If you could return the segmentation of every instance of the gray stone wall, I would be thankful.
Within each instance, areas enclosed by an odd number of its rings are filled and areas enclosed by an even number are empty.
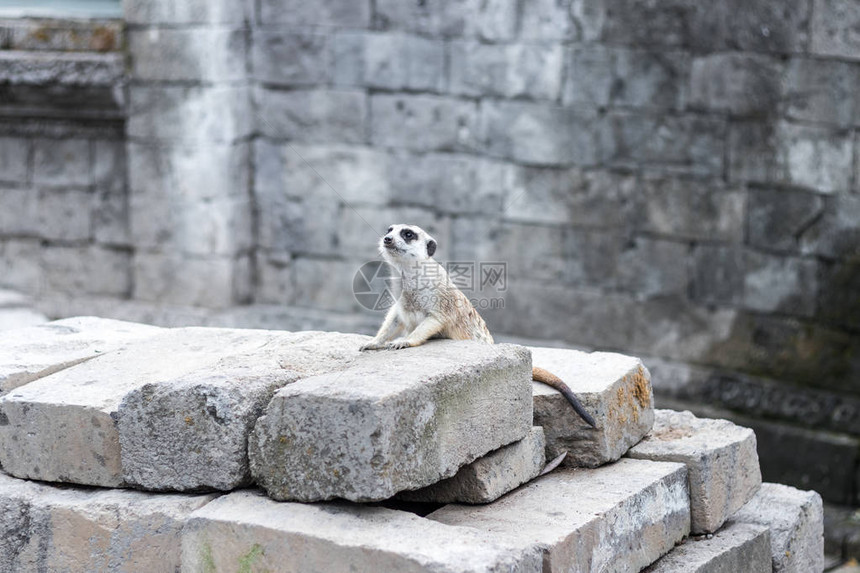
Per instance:
[[[55,315],[70,307],[49,302],[59,297],[76,303],[72,310],[164,322],[212,321],[296,328],[375,323],[351,296],[352,279],[360,264],[375,257],[375,241],[390,222],[418,223],[437,236],[440,260],[507,263],[504,307],[483,312],[494,332],[639,354],[653,371],[657,399],[704,404],[758,422],[765,478],[819,489],[830,501],[858,502],[860,456],[860,146],[860,11],[851,0],[731,0],[712,4],[694,0],[459,0],[196,1],[128,0],[126,4],[128,98],[119,119],[70,122],[31,113],[27,121],[6,119],[0,193],[29,199],[0,214],[0,251],[7,269],[0,284],[38,292]],[[81,203],[102,194],[98,175],[109,147],[123,167],[106,170],[126,182],[115,195],[111,232],[101,231],[102,203]],[[85,159],[50,164],[50,158],[84,148]],[[3,69],[15,69],[21,53],[0,51]],[[785,442],[797,445],[815,464],[786,455]],[[42,84],[54,86],[77,68],[61,72]],[[8,48],[18,35],[3,31],[0,44]],[[17,82],[0,78],[4,90]]]
[[[60,292],[122,298],[130,295],[132,243],[129,236],[124,131],[124,57],[121,51],[124,34],[120,21],[0,20],[0,284],[38,296]]]

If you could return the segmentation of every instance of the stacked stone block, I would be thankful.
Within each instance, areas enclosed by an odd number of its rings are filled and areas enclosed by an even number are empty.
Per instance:
[[[757,466],[751,433],[725,422],[698,421],[689,414],[660,411],[650,436],[630,450],[631,457],[589,468],[546,468],[544,427],[531,427],[533,403],[548,397],[532,391],[530,350],[511,344],[488,345],[467,341],[433,341],[422,347],[398,352],[359,353],[367,337],[336,333],[190,328],[165,329],[96,318],[75,318],[12,332],[0,339],[7,392],[0,397],[0,530],[5,532],[0,552],[4,570],[139,571],[155,569],[193,571],[275,569],[289,571],[354,567],[383,571],[638,571],[652,564],[656,571],[719,571],[742,562],[752,571],[821,571],[821,501],[817,494],[767,483],[755,497]],[[636,358],[556,349],[534,349],[549,367],[581,370],[569,382],[594,410],[599,434],[636,442],[642,419],[653,420],[648,375]],[[593,464],[594,436],[567,435],[568,456]],[[686,539],[692,530],[716,531],[712,539]],[[263,489],[236,491],[253,483]]]

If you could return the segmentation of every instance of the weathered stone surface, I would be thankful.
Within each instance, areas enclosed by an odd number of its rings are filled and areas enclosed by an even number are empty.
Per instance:
[[[160,81],[193,80],[214,82],[225,81],[238,81],[245,77],[246,44],[245,31],[203,27],[194,29],[155,29],[131,30],[128,35],[132,74],[136,79]]]
[[[366,96],[363,92],[352,90],[308,90],[280,91],[260,88],[256,91],[257,109],[256,116],[259,127],[263,134],[276,139],[288,139],[304,143],[356,143],[363,142],[365,138],[366,110]]]
[[[331,79],[335,56],[332,46],[337,40],[327,34],[314,31],[294,30],[289,31],[260,29],[254,31],[253,52],[253,75],[255,79],[268,83],[295,86],[326,84]]]
[[[781,68],[775,58],[757,54],[728,53],[704,56],[693,60],[691,75],[690,100],[691,107],[711,111],[729,112],[734,115],[769,115],[774,112],[781,94]]]
[[[814,0],[812,8],[811,39],[811,52],[818,54],[854,59],[860,59],[860,33],[858,33],[858,23],[860,23],[860,7],[850,0]]]
[[[689,412],[677,412],[669,410],[656,410],[654,426],[649,434],[626,454],[632,458],[686,463],[687,467],[691,499],[691,532],[695,534],[716,532],[732,514],[751,499],[761,485],[761,476],[756,448],[755,433],[747,428],[742,428],[724,420],[699,419]]]
[[[639,359],[614,353],[587,353],[575,350],[533,347],[532,352],[533,364],[549,371],[561,378],[575,393],[584,407],[598,423],[598,429],[592,429],[576,414],[563,396],[551,387],[534,381],[532,388],[534,403],[534,423],[545,428],[548,460],[568,451],[563,465],[594,467],[619,459],[632,446],[641,440],[651,428],[654,421],[652,392],[650,382],[650,375]]]
[[[540,556],[535,551],[524,551],[499,541],[491,535],[466,527],[448,526],[401,511],[343,502],[311,504],[275,502],[252,490],[226,495],[195,512],[182,532],[182,570],[190,573],[234,570],[237,563],[258,570],[274,570],[290,573],[338,570],[428,572],[480,572],[509,571],[513,573],[535,573],[541,570]]]
[[[491,95],[514,98],[518,97],[557,100],[561,87],[563,52],[561,46],[527,44],[491,45],[474,42],[455,42],[451,44],[450,67],[450,89],[452,93],[472,96]]]
[[[113,249],[96,245],[84,246],[73,246],[51,245],[41,251],[41,261],[46,290],[57,293],[76,294],[80,293],[108,295],[119,297],[127,297],[131,287],[131,256],[128,251],[121,249]]]
[[[744,252],[739,245],[725,245],[699,244],[693,250],[692,255],[691,300],[711,304],[738,304],[742,301],[745,263],[744,258]]]
[[[800,237],[801,251],[805,254],[811,253],[829,258],[855,260],[860,254],[860,197],[847,194],[839,194],[826,198],[823,215],[808,226],[808,230]]]
[[[309,4],[296,0],[261,0],[259,10],[259,23],[265,25],[288,24],[292,26],[303,25],[336,26],[362,28],[366,27],[370,20],[371,4],[367,2],[353,2],[349,0],[326,0],[313,4]]]
[[[707,176],[722,176],[723,168],[725,125],[722,119],[713,117],[689,115],[668,115],[655,117],[634,113],[612,113],[603,124],[602,137],[606,162],[618,167],[659,168],[668,172]]]
[[[778,311],[801,316],[812,316],[816,310],[816,297],[818,289],[819,266],[815,261],[790,257],[783,257],[748,251],[744,254],[745,262],[744,291],[744,306],[753,310],[768,312]]]
[[[823,545],[823,509],[820,495],[813,491],[802,491],[782,484],[765,483],[754,498],[736,513],[729,523],[748,523],[764,525],[770,528],[771,548],[774,573],[820,573],[823,569],[824,562]]]
[[[0,347],[3,351],[0,361],[0,395],[28,383],[125,345],[132,341],[147,338],[164,330],[153,326],[92,317],[76,317],[56,321],[46,324],[0,334]]]
[[[248,281],[247,268],[247,259],[217,256],[212,257],[187,256],[180,253],[149,252],[140,250],[135,253],[133,264],[134,287],[133,298],[140,300],[210,308],[222,308],[227,307],[243,299],[242,292],[247,293],[247,285],[242,284],[243,279]]]
[[[806,0],[787,0],[777,5],[769,2],[749,2],[745,0],[728,0],[718,3],[690,3],[685,0],[671,2],[672,9],[666,9],[663,4],[657,5],[649,4],[662,18],[670,18],[679,26],[683,37],[694,50],[706,52],[737,50],[756,52],[795,53],[805,50],[809,37],[810,2]],[[637,11],[627,17],[634,22],[639,23],[648,16]],[[640,34],[653,32],[650,26],[639,26],[644,29]]]
[[[414,95],[376,94],[371,97],[371,142],[378,146],[400,148],[418,151],[448,151],[473,149],[476,144],[477,104],[472,102],[436,96]]]
[[[23,142],[18,138],[6,137],[0,138],[0,181],[11,182],[25,182],[27,179],[28,165],[29,141]]]
[[[488,40],[508,40],[513,38],[516,32],[517,20],[517,9],[515,0],[448,0],[431,4],[405,3],[394,0],[381,0],[375,5],[374,22],[378,27],[385,29],[391,28],[415,32],[425,35],[446,37],[457,36],[476,37]]]
[[[851,137],[835,129],[819,126],[793,124],[782,121],[773,125],[769,123],[743,122],[732,125],[727,139],[729,164],[729,177],[731,181],[749,181],[763,183],[778,183],[803,187],[822,193],[844,192],[850,189],[853,162]]]
[[[535,165],[594,165],[601,156],[595,138],[598,119],[595,113],[564,107],[505,101],[483,101],[481,109],[480,139],[488,155]]]
[[[415,491],[400,492],[397,497],[406,501],[447,503],[466,503],[473,504],[490,503],[519,486],[537,477],[545,466],[545,441],[543,427],[534,427],[524,439],[496,450],[463,467],[452,477]]]
[[[739,242],[743,237],[746,218],[747,193],[739,189],[725,188],[719,180],[706,180],[653,176],[642,179],[639,195],[639,224],[643,230],[663,236],[730,242]]]
[[[275,390],[300,378],[322,372],[333,372],[357,359],[359,346],[366,340],[363,336],[334,333],[307,332],[292,334],[259,333],[259,347],[224,357],[213,367],[192,372],[162,383],[150,383],[129,392],[119,405],[117,422],[122,460],[123,478],[127,483],[150,490],[193,490],[201,488],[228,490],[247,484],[250,478],[247,456],[247,437],[260,413]]]
[[[545,571],[639,571],[667,552],[689,532],[689,502],[685,468],[680,464],[623,459],[614,464],[591,470],[573,469],[557,470],[524,486],[491,504],[482,506],[448,505],[428,515],[428,519],[451,525],[464,526],[488,532],[497,540],[521,549],[542,552]]]
[[[130,491],[66,488],[60,488],[13,478],[0,473],[0,530],[4,538],[0,546],[0,569],[7,572],[62,571],[71,573],[108,572],[146,573],[154,571],[179,571],[181,558],[180,533],[189,515],[213,499],[210,495],[156,495]]]
[[[54,140],[38,139],[33,142],[33,179],[35,183],[47,185],[78,186],[85,186],[91,184],[90,171],[90,146],[88,141],[77,139]]]
[[[768,528],[760,525],[740,523],[732,523],[722,528],[712,536],[689,539],[677,546],[653,565],[645,569],[643,573],[734,573],[742,571],[746,573],[771,573],[772,567],[770,549],[770,536]]]
[[[843,127],[850,127],[860,112],[857,108],[860,102],[855,96],[860,86],[860,64],[816,58],[797,58],[790,61],[784,81],[783,96],[787,104],[786,115],[793,119],[830,123]]]
[[[124,347],[17,388],[0,400],[0,410],[8,424],[0,427],[0,457],[5,471],[17,477],[115,487],[135,480],[155,489],[190,489],[188,479],[212,480],[208,483],[193,482],[198,486],[214,487],[242,475],[246,434],[255,416],[280,383],[290,382],[289,375],[272,363],[275,357],[268,355],[268,378],[246,380],[249,353],[260,352],[269,342],[277,349],[276,335],[267,332],[192,328],[173,329]],[[147,465],[162,463],[161,482],[146,472]],[[124,475],[123,440],[128,451],[129,476]],[[139,416],[135,408],[149,408],[147,416]],[[207,438],[197,434],[201,426],[211,433]],[[212,463],[208,476],[198,465]],[[207,446],[203,451],[194,451],[205,438]],[[160,442],[158,436],[165,436],[171,443]],[[184,426],[185,434],[176,433]]]
[[[170,0],[149,0],[145,2],[131,2],[124,6],[125,21],[135,24],[242,24],[249,16],[250,4],[243,2],[236,2],[232,0],[191,0],[179,4]]]
[[[399,491],[417,489],[453,475],[462,466],[495,449],[523,438],[531,429],[530,364],[526,349],[508,345],[489,345],[468,341],[438,341],[413,349],[367,354],[348,369],[339,373],[306,378],[277,392],[256,424],[248,443],[253,476],[273,499],[311,501],[338,498],[363,501],[387,499]]]
[[[748,210],[749,215],[748,240],[749,244],[755,247],[771,250],[797,252],[804,234],[822,214],[825,204],[824,198],[820,195],[799,190],[763,188],[765,189],[749,189]]]
[[[445,54],[443,42],[406,34],[395,33],[350,34],[340,35],[335,38],[335,72],[337,82],[346,85],[356,85],[388,90],[401,90],[439,92],[443,90],[445,78]]]

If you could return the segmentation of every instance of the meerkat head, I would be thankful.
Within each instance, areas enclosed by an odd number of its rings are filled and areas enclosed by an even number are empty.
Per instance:
[[[425,260],[431,258],[436,251],[437,243],[426,231],[414,225],[396,224],[389,227],[385,235],[380,239],[379,248],[380,253],[386,261],[396,266],[410,262]]]

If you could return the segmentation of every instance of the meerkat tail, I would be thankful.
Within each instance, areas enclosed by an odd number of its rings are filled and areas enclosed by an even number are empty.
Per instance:
[[[587,412],[569,387],[559,378],[555,375],[544,369],[539,367],[533,367],[533,380],[546,384],[560,392],[568,401],[579,416],[592,427],[596,428],[596,423],[592,416]]]

